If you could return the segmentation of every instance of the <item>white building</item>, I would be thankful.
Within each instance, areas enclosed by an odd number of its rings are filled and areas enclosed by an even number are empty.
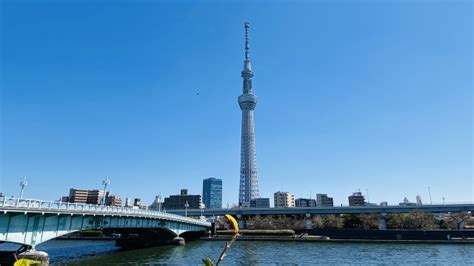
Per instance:
[[[291,207],[295,207],[295,199],[293,194],[289,192],[281,192],[279,191],[274,193],[274,207],[277,208]]]
[[[416,198],[416,205],[423,205],[422,202],[421,196],[419,195],[417,195]]]

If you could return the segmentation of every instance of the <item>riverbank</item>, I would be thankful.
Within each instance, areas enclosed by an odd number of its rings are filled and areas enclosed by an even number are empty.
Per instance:
[[[405,244],[409,243],[420,244],[418,243],[441,244],[474,244],[474,230],[396,230],[392,229],[384,230],[343,229],[331,229],[327,229],[293,230],[241,230],[242,237],[238,237],[240,241],[283,241],[306,242],[322,242],[345,243],[401,243]],[[226,230],[221,230],[216,232],[216,236],[200,238],[205,241],[228,241],[232,236],[234,231]]]

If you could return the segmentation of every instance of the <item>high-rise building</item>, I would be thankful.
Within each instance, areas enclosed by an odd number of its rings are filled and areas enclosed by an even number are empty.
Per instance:
[[[268,198],[255,198],[250,200],[250,208],[270,208],[270,199]]]
[[[349,205],[350,206],[364,206],[365,204],[365,198],[362,194],[361,192],[355,192],[350,196],[348,197]]]
[[[101,190],[91,190],[77,189],[71,188],[69,194],[69,202],[74,203],[98,204],[101,204],[103,198],[107,195]]]
[[[407,197],[404,197],[403,202],[401,202],[400,201],[399,206],[415,206],[418,204],[409,201]]]
[[[155,200],[153,202],[149,207],[149,209],[154,210],[156,210],[161,211],[162,209],[161,195],[157,195],[156,197],[155,195]]]
[[[423,205],[422,202],[421,196],[419,195],[417,195],[416,198],[416,205]]]
[[[316,205],[316,200],[312,199],[303,198],[299,198],[295,200],[295,206],[298,207],[315,207]]]
[[[291,207],[295,207],[295,199],[293,194],[289,192],[281,192],[279,191],[274,193],[274,207],[277,208]]]
[[[164,209],[168,210],[181,209],[185,209],[186,207],[190,209],[196,209],[200,208],[202,203],[201,196],[202,195],[188,195],[187,189],[182,189],[180,195],[171,195],[171,196],[164,199],[163,208]]]
[[[133,204],[134,207],[136,207],[140,208],[141,206],[141,199],[139,198],[135,198]]]
[[[88,190],[78,189],[71,188],[69,192],[69,202],[74,203],[87,203],[88,195]]]
[[[248,207],[251,199],[259,198],[259,193],[256,162],[256,152],[254,130],[254,110],[256,105],[257,99],[252,90],[252,79],[254,75],[251,66],[249,51],[249,23],[245,22],[245,54],[244,67],[241,73],[243,80],[243,94],[238,97],[238,101],[242,114],[241,150],[240,176],[239,195],[239,205]]]
[[[133,207],[132,199],[127,197],[125,201],[125,207]]]
[[[87,203],[90,204],[99,204],[104,203],[103,200],[105,196],[106,198],[106,193],[103,192],[105,191],[99,190],[89,190],[88,192]]]
[[[202,197],[205,208],[222,208],[222,180],[220,179],[215,178],[211,177],[203,180],[203,190]]]
[[[332,207],[334,206],[333,199],[332,197],[328,197],[327,194],[316,194],[316,206],[321,207]]]
[[[108,195],[106,198],[106,205],[111,206],[120,206],[122,205],[122,201],[120,196],[116,195]]]

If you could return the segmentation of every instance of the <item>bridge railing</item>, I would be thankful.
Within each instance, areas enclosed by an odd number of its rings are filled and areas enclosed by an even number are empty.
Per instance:
[[[49,210],[78,212],[99,213],[135,216],[146,216],[183,222],[188,223],[197,224],[203,226],[210,226],[210,224],[193,218],[180,216],[175,214],[167,213],[154,210],[132,208],[119,206],[112,206],[88,204],[74,203],[55,201],[46,201],[34,199],[26,199],[1,197],[0,200],[0,207],[6,207],[18,209],[33,210],[38,210],[49,211]]]

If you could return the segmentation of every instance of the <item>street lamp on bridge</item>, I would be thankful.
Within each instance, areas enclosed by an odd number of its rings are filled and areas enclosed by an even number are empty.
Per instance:
[[[107,195],[106,191],[107,187],[110,183],[110,180],[107,175],[106,177],[102,182],[102,183],[104,186],[104,194],[102,200],[102,205],[106,205],[106,195]]]
[[[184,206],[185,208],[185,215],[187,218],[187,211],[189,206],[190,206],[188,202],[189,201],[186,201]]]
[[[24,198],[23,197],[24,190],[27,185],[27,181],[26,176],[24,176],[22,181],[20,181],[20,186],[21,190],[20,193],[20,199]]]

